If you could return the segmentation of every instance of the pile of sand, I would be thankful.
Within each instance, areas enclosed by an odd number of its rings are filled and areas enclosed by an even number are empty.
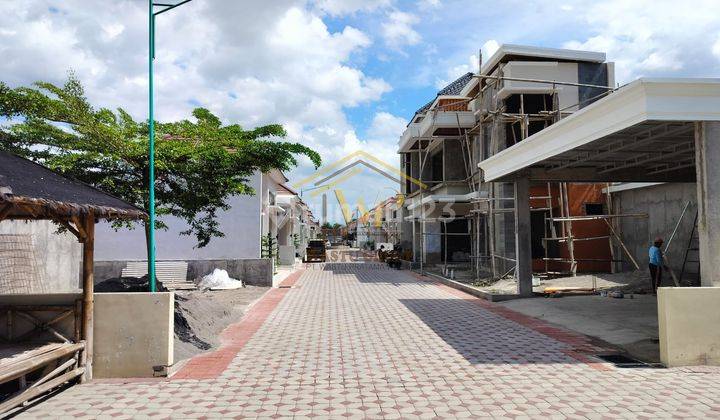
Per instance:
[[[248,286],[242,289],[211,291],[176,291],[175,320],[175,338],[174,349],[175,363],[220,346],[220,334],[227,326],[240,320],[249,307],[261,297],[270,288],[264,287]]]
[[[219,335],[227,326],[240,320],[249,307],[261,297],[270,288],[253,286],[248,286],[239,289],[211,291],[175,291],[175,311],[174,315],[175,327],[174,357],[175,363],[219,346],[220,341]],[[149,287],[147,276],[141,278],[125,277],[109,279],[95,285],[95,291],[99,293],[124,292],[147,292]],[[162,284],[158,282],[158,291],[166,291]]]

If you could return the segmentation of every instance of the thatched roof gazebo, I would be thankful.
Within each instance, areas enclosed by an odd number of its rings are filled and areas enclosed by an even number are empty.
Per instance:
[[[7,343],[6,348],[11,348],[22,339],[27,339],[33,332],[47,336],[49,331],[54,342],[47,344],[40,349],[28,349],[23,347],[14,357],[4,358],[0,354],[0,384],[15,380],[19,380],[20,388],[18,393],[0,404],[0,414],[39,395],[78,377],[85,381],[92,377],[93,348],[93,280],[94,228],[97,220],[133,220],[146,218],[146,214],[143,210],[86,184],[59,174],[43,166],[4,151],[0,151],[0,223],[4,220],[51,220],[64,227],[77,237],[83,248],[82,277],[82,299],[72,306],[56,306],[28,304],[18,305],[0,305],[0,313],[7,314],[7,333],[4,338],[0,333],[0,340]],[[13,319],[22,319],[34,325],[34,331],[27,331],[15,336],[12,329]],[[60,320],[65,320],[74,316],[74,335],[61,332],[57,327]],[[43,375],[39,379],[33,374],[33,384],[26,383],[26,376],[44,367]],[[54,318],[40,318],[37,313],[58,313]],[[54,364],[58,365],[53,369],[47,369]]]

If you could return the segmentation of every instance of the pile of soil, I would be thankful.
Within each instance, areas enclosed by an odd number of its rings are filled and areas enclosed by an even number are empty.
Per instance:
[[[140,278],[134,277],[121,277],[108,279],[94,285],[94,290],[97,293],[130,292],[145,292],[149,291],[149,285],[148,276],[146,275]],[[168,290],[163,286],[161,282],[157,282],[156,285],[158,291],[164,292]]]

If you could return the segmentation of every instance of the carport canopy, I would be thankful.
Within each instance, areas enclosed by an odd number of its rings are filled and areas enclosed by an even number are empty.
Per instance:
[[[696,182],[698,198],[697,230],[700,244],[699,255],[702,286],[720,286],[720,266],[714,263],[720,259],[720,182],[720,79],[654,79],[640,79],[625,86],[581,110],[480,163],[485,181],[513,181],[516,189],[516,242],[520,291],[531,287],[531,253],[529,247],[529,205],[527,197],[531,181],[598,182]]]
[[[519,177],[540,181],[606,182],[694,182],[696,178],[696,132],[700,122],[720,121],[720,79],[669,79],[643,78],[631,83],[543,130],[483,161],[478,165],[483,171],[485,181],[510,181]]]

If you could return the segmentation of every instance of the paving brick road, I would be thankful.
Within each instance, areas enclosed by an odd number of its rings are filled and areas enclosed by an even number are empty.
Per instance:
[[[411,275],[404,271],[374,269],[375,265],[328,264],[315,266],[288,280],[295,287],[271,290],[250,312],[243,321],[224,332],[225,347],[218,352],[194,359],[171,380],[124,383],[96,382],[71,388],[22,413],[20,418],[128,418],[147,417],[195,418],[204,417],[279,418],[491,418],[657,418],[661,417],[720,418],[720,368],[647,369],[620,369],[597,361],[588,355],[600,351],[588,339]]]

